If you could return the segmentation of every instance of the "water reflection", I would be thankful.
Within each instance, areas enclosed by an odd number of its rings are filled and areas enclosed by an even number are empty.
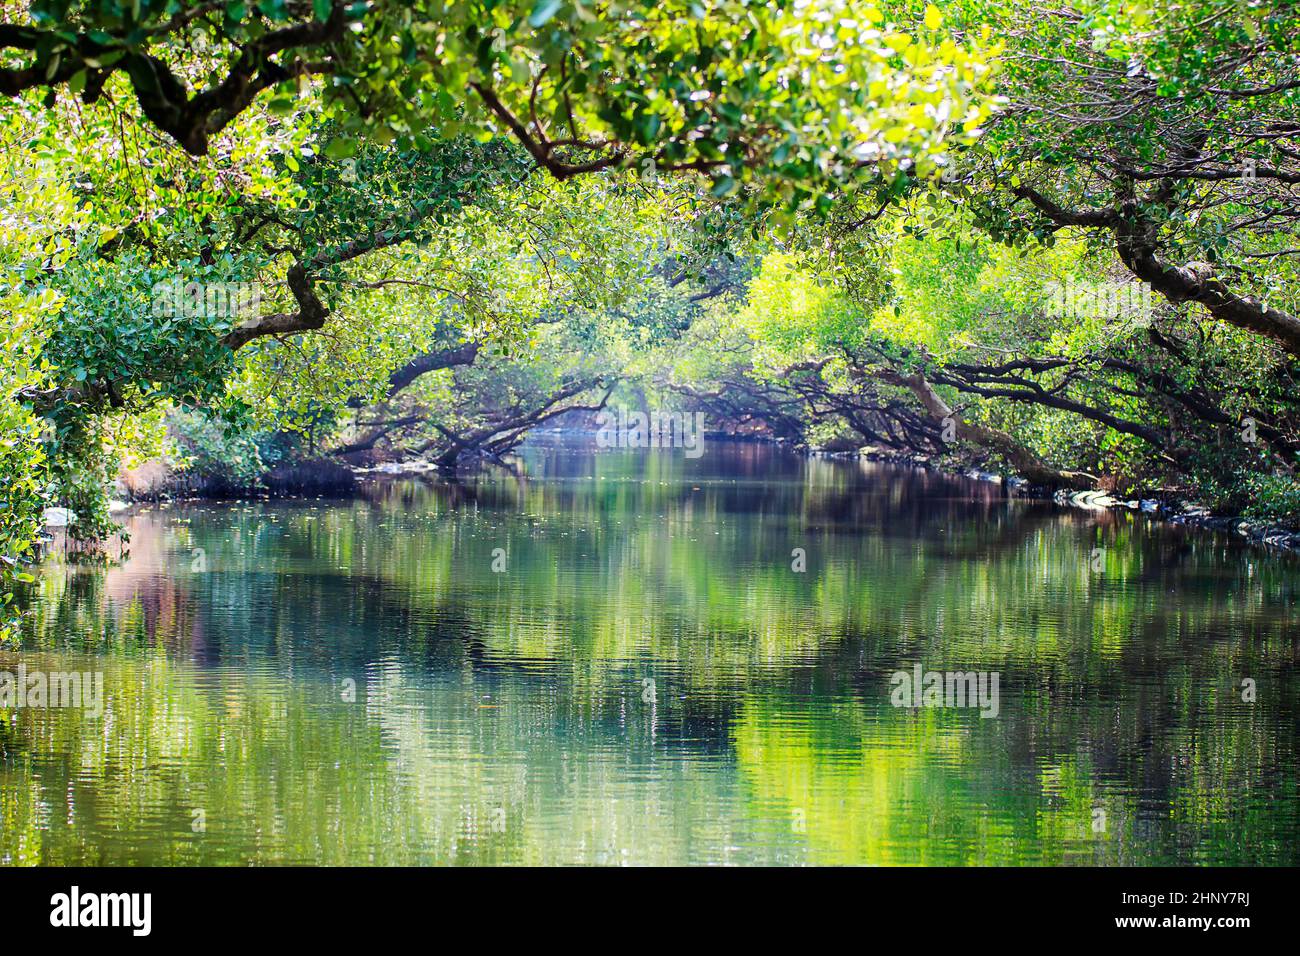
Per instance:
[[[461,483],[375,481],[360,500],[165,506],[133,515],[130,559],[106,569],[52,564],[29,596],[22,648],[0,649],[0,669],[103,670],[107,699],[102,720],[50,709],[0,710],[0,860],[11,863],[1178,863],[1297,863],[1300,805],[1297,787],[1296,562],[1133,518],[1005,501],[998,487],[876,465],[799,459],[761,446],[711,446],[706,456],[530,447],[521,478],[486,473]],[[890,707],[889,673],[919,661],[928,668],[1000,672],[1001,713]],[[793,550],[804,549],[806,572],[791,571]],[[1257,700],[1242,700],[1242,680],[1255,681]]]

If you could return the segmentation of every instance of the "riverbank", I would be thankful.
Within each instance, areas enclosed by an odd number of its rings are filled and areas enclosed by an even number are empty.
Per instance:
[[[1099,490],[1065,491],[1031,484],[1022,478],[974,469],[959,469],[938,465],[922,456],[868,449],[846,450],[810,447],[802,451],[809,456],[848,460],[865,460],[914,468],[1003,485],[1009,496],[1031,500],[1050,500],[1062,506],[1090,510],[1124,510],[1142,513],[1155,520],[1186,527],[1235,535],[1256,545],[1300,554],[1300,532],[1272,520],[1228,515],[1214,515],[1210,509],[1177,494],[1155,493],[1129,498],[1121,498]]]
[[[762,436],[708,435],[707,440],[731,443],[755,443],[776,446],[797,455],[846,461],[867,460],[1001,485],[1008,496],[1029,500],[1050,500],[1061,506],[1089,510],[1127,510],[1175,525],[1229,534],[1266,548],[1300,553],[1300,532],[1271,520],[1213,514],[1209,508],[1165,491],[1125,499],[1097,490],[1070,492],[1034,485],[1016,476],[937,464],[923,456],[875,449],[834,446],[797,446]],[[134,503],[174,500],[219,500],[313,496],[346,497],[356,494],[361,481],[379,478],[446,476],[430,463],[422,461],[384,462],[368,467],[348,465],[326,457],[277,466],[253,482],[234,480],[228,477],[179,472],[155,461],[120,475],[114,489],[120,507]],[[552,429],[539,433],[539,437],[567,437],[573,434],[570,430]]]
[[[151,460],[134,469],[121,473],[114,484],[113,493],[116,498],[129,503],[189,499],[208,499],[217,500],[264,497],[316,495],[345,496],[355,493],[358,481],[358,470],[329,458],[317,458],[278,465],[252,480],[237,478],[233,476],[180,471],[159,460]]]

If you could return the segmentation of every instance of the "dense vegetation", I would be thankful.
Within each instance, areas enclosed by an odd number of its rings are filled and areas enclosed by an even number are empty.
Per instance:
[[[449,470],[471,457],[499,458],[539,424],[614,401],[704,410],[715,424],[804,444],[863,447],[1004,468],[1045,486],[1182,491],[1225,511],[1300,521],[1299,305],[1294,289],[1300,160],[1300,21],[1289,4],[1236,0],[1075,0],[1050,9],[1018,0],[944,2],[537,0],[510,2],[39,0],[0,3],[0,487],[0,552],[6,584],[30,558],[43,506],[70,507],[75,535],[91,542],[109,534],[108,492],[119,469],[154,457],[250,483],[281,460],[339,455],[353,461],[421,457]]]

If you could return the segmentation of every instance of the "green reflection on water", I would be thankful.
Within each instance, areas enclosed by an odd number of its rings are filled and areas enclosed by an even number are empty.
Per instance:
[[[1004,501],[995,487],[877,466],[796,459],[762,447],[712,445],[705,456],[532,448],[522,478],[486,474],[461,483],[375,482],[359,500],[158,507],[133,515],[131,557],[108,569],[51,565],[30,596],[23,646],[0,651],[0,668],[103,671],[104,717],[48,708],[0,710],[0,860],[9,863],[896,863],[900,864],[1295,863],[1300,854],[1295,613],[1298,564],[1210,536],[1185,534],[1133,518]],[[1000,713],[890,707],[890,673],[920,662],[929,670],[997,671],[1001,676]],[[791,571],[791,549],[807,551],[807,573]],[[1256,681],[1258,700],[1242,701],[1241,679]],[[496,548],[505,549],[506,572],[492,572]]]

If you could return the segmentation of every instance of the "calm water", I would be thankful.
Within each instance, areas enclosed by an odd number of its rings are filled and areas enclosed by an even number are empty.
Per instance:
[[[53,562],[31,594],[22,647],[0,648],[0,670],[102,671],[103,716],[50,708],[0,709],[0,862],[45,864],[448,863],[1143,864],[1300,862],[1297,622],[1300,562],[1121,516],[1002,501],[997,487],[874,465],[796,459],[763,447],[714,445],[694,462],[677,453],[528,448],[525,479],[486,474],[456,486],[424,481],[374,482],[359,500],[158,506],[130,517],[130,557],[107,568]],[[999,673],[1000,714],[984,720],[976,709],[891,707],[891,673],[923,668]],[[806,552],[806,572],[792,572],[792,549]],[[1242,700],[1245,678],[1255,681],[1255,702]]]

